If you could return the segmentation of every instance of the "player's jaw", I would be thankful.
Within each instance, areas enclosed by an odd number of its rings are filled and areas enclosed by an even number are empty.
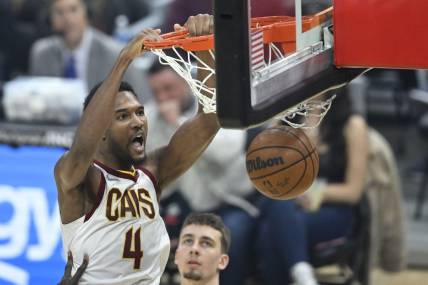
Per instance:
[[[184,278],[191,280],[198,281],[203,279],[203,266],[201,261],[194,257],[190,257],[190,258],[186,260],[183,275]]]
[[[186,267],[185,273],[184,271],[183,273],[183,277],[190,280],[197,281],[202,280],[203,278],[203,274],[201,270],[200,269],[201,265],[196,263],[188,263]]]
[[[202,280],[202,276],[201,272],[197,270],[191,269],[183,274],[183,277],[187,279],[195,281],[199,281]]]
[[[114,154],[116,160],[122,168],[126,168],[139,164],[144,160],[145,156],[145,148],[146,136],[144,130],[138,130],[140,131],[127,132],[126,134],[122,132],[123,134],[117,133],[113,136],[109,136],[107,140],[108,152]]]

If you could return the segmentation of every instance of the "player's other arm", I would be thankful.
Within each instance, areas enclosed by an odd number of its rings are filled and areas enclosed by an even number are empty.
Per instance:
[[[216,114],[211,113],[207,114],[202,111],[201,104],[197,114],[180,126],[171,139],[167,146],[148,155],[148,158],[146,163],[147,167],[152,169],[156,175],[159,185],[161,189],[185,172],[200,156],[212,140],[218,131],[220,127]],[[191,35],[196,36],[208,34],[213,32],[213,19],[211,15],[203,15],[191,16],[187,21],[185,25]],[[214,63],[212,57],[206,52],[199,52],[197,55],[206,63],[214,68]],[[202,81],[207,75],[206,71],[199,69],[197,74],[198,79]],[[212,88],[215,84],[215,79],[212,77],[205,83]],[[178,25],[175,25],[176,30],[182,28]]]
[[[142,53],[142,40],[147,37],[154,37],[157,32],[150,30],[146,30],[140,34],[122,50],[112,69],[106,79],[96,92],[83,114],[77,129],[73,143],[70,149],[57,163],[55,167],[55,178],[60,191],[63,192],[77,188],[83,181],[92,162],[95,153],[101,140],[113,117],[115,98],[125,72],[132,60]]]

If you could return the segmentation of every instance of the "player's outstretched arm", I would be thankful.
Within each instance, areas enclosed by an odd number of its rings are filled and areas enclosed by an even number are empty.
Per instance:
[[[156,174],[160,189],[177,178],[193,165],[193,164],[200,156],[212,140],[218,131],[220,127],[216,114],[211,113],[205,114],[202,110],[202,106],[199,107],[198,113],[193,117],[180,126],[171,139],[167,146],[148,155],[146,167],[151,168]],[[213,17],[207,14],[199,15],[189,17],[184,27],[187,28],[191,36],[198,36],[213,33]],[[213,67],[214,63],[211,56],[206,52],[200,52],[196,55],[206,63]],[[198,69],[198,79],[202,81],[207,75],[204,70]],[[215,84],[215,78],[210,78],[205,84],[213,88]],[[176,24],[175,29],[184,28]]]
[[[108,76],[96,92],[83,114],[77,129],[73,143],[70,149],[57,163],[55,167],[55,177],[60,193],[75,189],[83,182],[89,167],[100,142],[114,115],[114,108],[115,98],[118,92],[119,87],[126,70],[134,58],[140,55],[143,49],[143,40],[149,37],[157,38],[159,31],[149,30],[145,30],[133,39],[121,52]]]

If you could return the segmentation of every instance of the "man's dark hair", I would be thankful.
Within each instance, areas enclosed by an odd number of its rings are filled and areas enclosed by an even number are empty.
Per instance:
[[[79,1],[83,6],[83,7],[86,11],[87,19],[91,19],[93,18],[94,10],[95,10],[93,6],[94,6],[93,1],[85,0],[79,0]],[[59,0],[47,0],[47,9],[46,11],[50,12],[54,3]]]
[[[216,230],[218,230],[221,234],[221,247],[222,253],[228,253],[231,241],[230,231],[225,225],[220,217],[214,214],[210,213],[191,213],[185,218],[182,228],[183,228],[189,225],[203,225],[211,227]]]
[[[103,81],[97,84],[91,89],[89,93],[86,97],[83,106],[83,110],[85,110],[89,104],[96,92],[99,88],[103,82]],[[125,81],[122,81],[119,87],[119,88],[118,92],[127,91],[131,92],[138,100],[138,96],[132,86],[132,85]]]
[[[153,75],[158,73],[164,70],[173,70],[171,66],[160,63],[159,60],[155,60],[149,68],[148,71],[148,75]]]
[[[47,5],[48,9],[51,9],[53,5],[54,3],[55,5],[55,2],[59,1],[57,0],[47,0],[46,3],[47,1]],[[88,5],[87,0],[79,0],[80,4],[81,2],[86,9]]]

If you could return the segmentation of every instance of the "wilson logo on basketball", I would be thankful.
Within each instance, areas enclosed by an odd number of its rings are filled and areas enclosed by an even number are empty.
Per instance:
[[[250,173],[256,170],[264,169],[265,168],[284,164],[283,158],[281,157],[275,157],[264,160],[259,157],[254,158],[256,159],[247,160],[246,162],[246,166],[248,173]]]

